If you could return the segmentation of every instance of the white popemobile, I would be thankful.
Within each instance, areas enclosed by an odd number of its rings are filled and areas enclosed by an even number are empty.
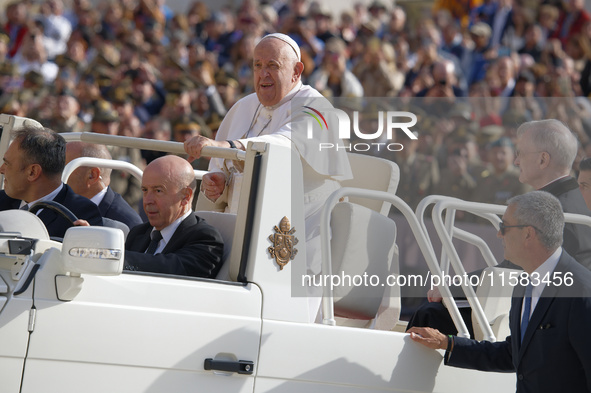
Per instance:
[[[238,214],[207,212],[199,213],[220,230],[226,243],[223,268],[216,280],[123,271],[125,232],[115,227],[71,227],[63,239],[50,239],[43,224],[34,214],[19,210],[0,212],[0,393],[10,393],[255,392],[475,392],[514,392],[515,374],[487,373],[443,366],[443,352],[430,350],[410,340],[400,319],[400,287],[382,284],[398,273],[395,223],[387,217],[391,203],[405,215],[434,276],[451,261],[456,272],[463,269],[447,233],[477,243],[492,267],[495,263],[486,245],[441,220],[438,229],[446,245],[444,263],[438,263],[422,222],[395,194],[399,168],[387,160],[351,154],[354,177],[328,199],[323,221],[323,277],[338,277],[370,277],[375,285],[324,286],[321,323],[309,323],[307,293],[301,284],[305,270],[306,248],[300,161],[286,148],[251,142],[246,152],[229,149],[204,149],[204,154],[245,162]],[[506,305],[480,303],[470,286],[465,288],[485,340],[506,335]],[[184,147],[178,143],[84,133],[63,135],[67,139],[181,153]],[[472,207],[497,226],[504,207],[461,202],[448,198],[430,197],[418,209],[435,202],[435,211]],[[32,120],[0,114],[0,158],[8,147],[10,130]],[[462,335],[466,332],[448,287],[439,287]],[[111,162],[101,164],[124,169],[128,164]],[[64,178],[82,161],[69,163]],[[128,167],[134,176],[142,177],[140,169]],[[369,166],[373,177],[361,176]],[[346,195],[349,202],[337,202]]]

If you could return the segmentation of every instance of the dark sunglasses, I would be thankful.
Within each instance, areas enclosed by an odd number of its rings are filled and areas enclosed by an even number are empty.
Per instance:
[[[516,228],[533,227],[534,229],[535,230],[541,232],[539,229],[534,226],[529,224],[515,225],[506,225],[502,222],[500,222],[499,226],[499,230],[502,236],[505,236],[506,230],[508,228]]]

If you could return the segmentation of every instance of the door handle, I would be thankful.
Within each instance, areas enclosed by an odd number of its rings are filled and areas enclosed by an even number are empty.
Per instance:
[[[204,370],[213,370],[227,372],[234,372],[240,374],[244,374],[249,375],[253,374],[254,366],[254,362],[250,361],[242,360],[235,361],[219,360],[215,360],[211,358],[206,358],[204,364]]]

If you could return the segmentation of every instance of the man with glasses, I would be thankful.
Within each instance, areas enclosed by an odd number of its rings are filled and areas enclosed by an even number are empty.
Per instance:
[[[564,220],[561,203],[548,192],[534,191],[510,199],[498,235],[503,241],[505,257],[524,269],[525,275],[515,284],[510,313],[510,335],[503,341],[491,342],[474,340],[446,335],[435,329],[414,327],[409,330],[411,339],[431,348],[446,350],[444,360],[446,365],[485,371],[508,372],[515,371],[517,375],[516,392],[591,392],[591,336],[587,333],[591,328],[591,272],[583,267],[561,248]]]

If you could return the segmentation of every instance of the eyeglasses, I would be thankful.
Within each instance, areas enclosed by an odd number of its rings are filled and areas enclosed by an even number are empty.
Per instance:
[[[508,228],[516,228],[533,227],[535,231],[543,232],[534,226],[529,224],[515,225],[506,225],[502,222],[500,222],[499,226],[499,230],[502,236],[505,236],[507,227]]]

